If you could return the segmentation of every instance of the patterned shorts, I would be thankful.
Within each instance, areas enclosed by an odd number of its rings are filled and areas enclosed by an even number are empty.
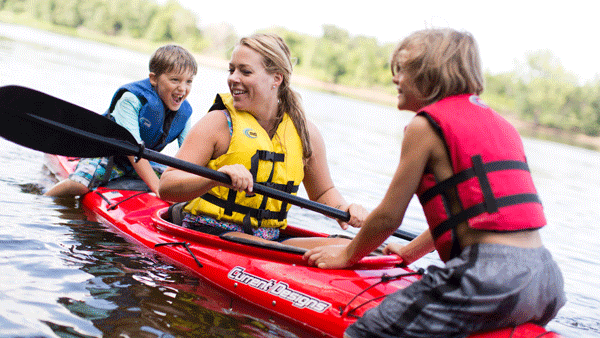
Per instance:
[[[98,158],[81,158],[74,172],[69,175],[69,179],[84,185],[90,189],[91,189],[98,185],[104,178],[104,177],[108,163],[108,157],[100,157]],[[114,165],[110,174],[109,181],[127,175],[135,178],[139,178],[132,166],[125,166],[125,167]],[[166,166],[152,162],[150,163],[155,172],[159,177],[166,168]]]
[[[69,179],[84,185],[89,188],[92,188],[94,184],[97,184],[101,182],[105,174],[108,161],[108,157],[101,157],[99,158],[82,158],[79,162],[74,172],[69,175]],[[125,171],[114,165],[109,180],[112,180],[121,177],[125,175]]]
[[[220,234],[233,231],[240,232],[244,232],[242,225],[214,219],[214,218],[203,215],[195,215],[185,212],[182,224],[182,226],[186,228],[216,235],[220,235]],[[253,235],[268,240],[276,240],[279,238],[280,230],[279,228],[264,228],[260,227],[258,228],[253,228]]]

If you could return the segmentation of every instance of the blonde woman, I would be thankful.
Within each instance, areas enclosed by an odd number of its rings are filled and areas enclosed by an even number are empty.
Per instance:
[[[204,166],[228,174],[233,182],[229,186],[173,168],[168,168],[162,176],[159,190],[162,198],[175,202],[189,201],[184,208],[183,226],[216,235],[227,232],[235,232],[268,240],[281,240],[279,231],[287,225],[287,212],[290,205],[274,199],[252,193],[254,181],[293,194],[297,193],[299,185],[303,183],[310,199],[349,212],[351,217],[348,223],[339,222],[344,229],[349,225],[360,227],[366,215],[365,209],[355,204],[348,204],[335,187],[330,175],[326,159],[324,142],[316,126],[306,119],[299,95],[290,87],[292,68],[289,48],[279,36],[270,34],[257,34],[241,39],[234,49],[229,65],[229,75],[227,79],[229,93],[218,94],[211,109],[193,128],[176,156],[183,160]],[[289,239],[283,243],[308,248],[328,242],[337,243],[341,239]]]

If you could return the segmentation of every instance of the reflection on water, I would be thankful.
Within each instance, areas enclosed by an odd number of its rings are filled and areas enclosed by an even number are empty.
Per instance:
[[[87,215],[74,199],[50,199],[40,194],[53,183],[43,165],[43,155],[0,139],[0,278],[0,337],[311,337],[296,327],[268,318],[259,310],[226,295],[168,261],[127,241]],[[597,227],[599,218],[600,153],[546,142],[526,139],[525,144],[531,170],[548,219],[548,226],[542,230],[542,237],[562,269],[565,280],[568,303],[547,327],[567,337],[600,337],[600,282]],[[0,85],[18,84],[37,89],[98,112],[104,111],[115,89],[120,85],[147,76],[147,56],[112,47],[90,43],[0,23],[0,35],[6,32],[11,39],[0,39]],[[325,140],[332,176],[343,195],[350,201],[360,203],[371,210],[379,203],[396,168],[403,128],[412,115],[399,112],[394,109],[301,89],[308,116],[320,129]],[[201,67],[189,99],[196,112],[197,120],[210,105],[215,93],[226,91],[226,72]],[[290,222],[326,232],[340,232],[336,222],[316,213],[292,207]],[[403,228],[413,232],[421,231],[427,227],[418,201],[413,200],[409,206]],[[415,268],[441,263],[434,253],[415,263]]]
[[[81,208],[74,199],[53,199],[39,196],[44,188],[42,183],[21,183],[13,179],[0,179],[0,193],[3,209],[0,219],[0,254],[3,258],[0,281],[1,308],[0,315],[0,336],[65,337],[310,337],[307,333],[287,331],[286,323],[273,321],[263,317],[260,311],[220,292],[210,285],[130,242],[96,221]],[[12,166],[30,170],[30,178],[44,172],[41,153],[24,150],[35,160],[23,162],[16,158],[9,159],[0,154],[0,159],[9,161]],[[0,139],[3,150],[18,147]]]

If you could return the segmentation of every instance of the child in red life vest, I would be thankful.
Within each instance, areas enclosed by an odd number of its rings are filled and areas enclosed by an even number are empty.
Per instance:
[[[369,311],[346,330],[345,337],[451,337],[530,322],[545,326],[565,303],[561,272],[542,242],[538,229],[547,223],[527,165],[521,139],[514,127],[483,103],[478,96],[483,90],[483,80],[477,44],[471,34],[450,29],[427,29],[410,34],[396,48],[391,61],[393,78],[398,90],[398,109],[414,111],[416,115],[406,127],[402,145],[400,162],[392,181],[381,203],[368,217],[356,238],[347,246],[325,246],[310,250],[304,255],[309,263],[324,269],[349,267],[381,245],[399,226],[413,194],[417,194],[424,210],[429,229],[405,246],[393,242],[384,250],[399,255],[409,264],[436,248],[445,267],[430,266],[422,279],[405,289],[390,295],[377,307]]]

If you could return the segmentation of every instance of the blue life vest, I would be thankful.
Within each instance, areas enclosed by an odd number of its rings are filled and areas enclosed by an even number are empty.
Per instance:
[[[163,130],[165,119],[167,113],[174,113],[168,111],[158,94],[152,86],[149,79],[138,81],[124,85],[117,90],[112,99],[110,106],[105,115],[109,117],[115,107],[117,102],[127,90],[136,96],[143,105],[139,112],[138,120],[140,131],[140,135],[145,145],[145,147],[156,151],[160,151],[179,136],[184,129],[187,121],[192,113],[192,107],[186,99],[176,113],[168,130]]]

